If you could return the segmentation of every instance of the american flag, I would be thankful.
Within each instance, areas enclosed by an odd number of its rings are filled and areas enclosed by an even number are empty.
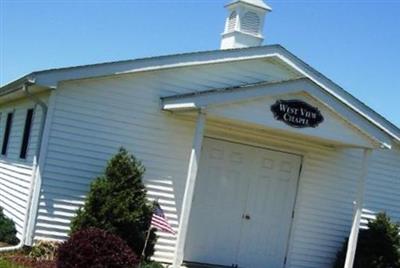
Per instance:
[[[176,234],[167,220],[162,209],[158,203],[159,202],[155,202],[154,205],[154,209],[151,221],[151,226],[158,229],[159,230],[167,232],[172,234]]]

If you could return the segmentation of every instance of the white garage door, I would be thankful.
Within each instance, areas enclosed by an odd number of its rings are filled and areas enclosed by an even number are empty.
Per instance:
[[[185,252],[184,261],[232,266],[236,265],[247,268],[259,268],[263,267],[278,268],[283,267],[295,199],[297,184],[301,162],[300,156],[206,138],[204,142],[192,209]]]

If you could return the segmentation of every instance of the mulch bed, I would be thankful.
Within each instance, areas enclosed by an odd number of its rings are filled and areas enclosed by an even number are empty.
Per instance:
[[[20,256],[16,255],[18,256],[10,256],[6,258],[9,261],[15,264],[27,267],[36,268],[56,268],[56,262],[54,261],[47,261],[45,260],[41,261],[37,261],[34,259],[30,258],[26,256]]]
[[[54,261],[47,261],[45,260],[41,261],[37,261],[34,259],[30,258],[26,256],[9,256],[11,257],[7,257],[7,260],[18,265],[35,268],[56,268],[56,262]]]
[[[56,265],[55,261],[45,260],[38,261],[34,259],[24,255],[11,255],[13,256],[9,256],[5,257],[6,260],[14,264],[32,268],[56,268]]]

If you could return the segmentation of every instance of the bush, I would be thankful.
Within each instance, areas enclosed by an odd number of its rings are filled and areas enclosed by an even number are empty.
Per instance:
[[[73,268],[77,267],[94,268],[120,268],[137,267],[139,260],[124,240],[113,234],[97,228],[90,228],[88,229],[75,232],[68,240],[60,245],[57,252],[57,268]]]
[[[140,264],[140,268],[164,268],[164,267],[161,263],[155,262],[144,262]]]
[[[161,264],[156,262],[144,262],[146,263],[142,263],[140,266],[140,268],[163,268],[165,267]]]
[[[0,242],[3,242],[12,245],[18,244],[19,241],[16,236],[17,233],[14,222],[10,219],[5,216],[3,212],[3,210],[0,206]]]
[[[384,213],[379,213],[374,221],[369,221],[367,230],[360,230],[355,259],[353,268],[400,268],[400,226],[391,222],[390,218]],[[347,247],[347,241],[337,255],[337,259],[334,265],[334,268],[343,268],[345,262]]]
[[[149,228],[152,214],[152,205],[147,202],[146,195],[146,191],[142,182],[142,178],[145,171],[144,166],[133,156],[128,153],[125,149],[121,148],[117,154],[109,161],[103,176],[97,178],[92,184],[84,205],[78,212],[71,225],[71,232],[91,227],[96,227],[113,233],[124,239],[136,254],[140,256],[143,249],[146,236],[146,232]],[[147,258],[152,255],[155,241],[155,235],[152,231],[145,254]]]
[[[29,253],[29,257],[32,258],[37,261],[48,260],[54,260],[55,256],[59,243],[55,242],[45,241],[40,241],[32,247]]]

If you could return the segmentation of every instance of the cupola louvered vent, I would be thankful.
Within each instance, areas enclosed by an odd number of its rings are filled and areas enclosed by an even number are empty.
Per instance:
[[[254,34],[259,34],[260,20],[259,16],[254,12],[246,12],[242,20],[241,27],[242,31],[247,33]]]
[[[227,28],[227,32],[231,32],[235,30],[237,19],[237,15],[236,11],[234,11],[230,14],[228,23]]]

